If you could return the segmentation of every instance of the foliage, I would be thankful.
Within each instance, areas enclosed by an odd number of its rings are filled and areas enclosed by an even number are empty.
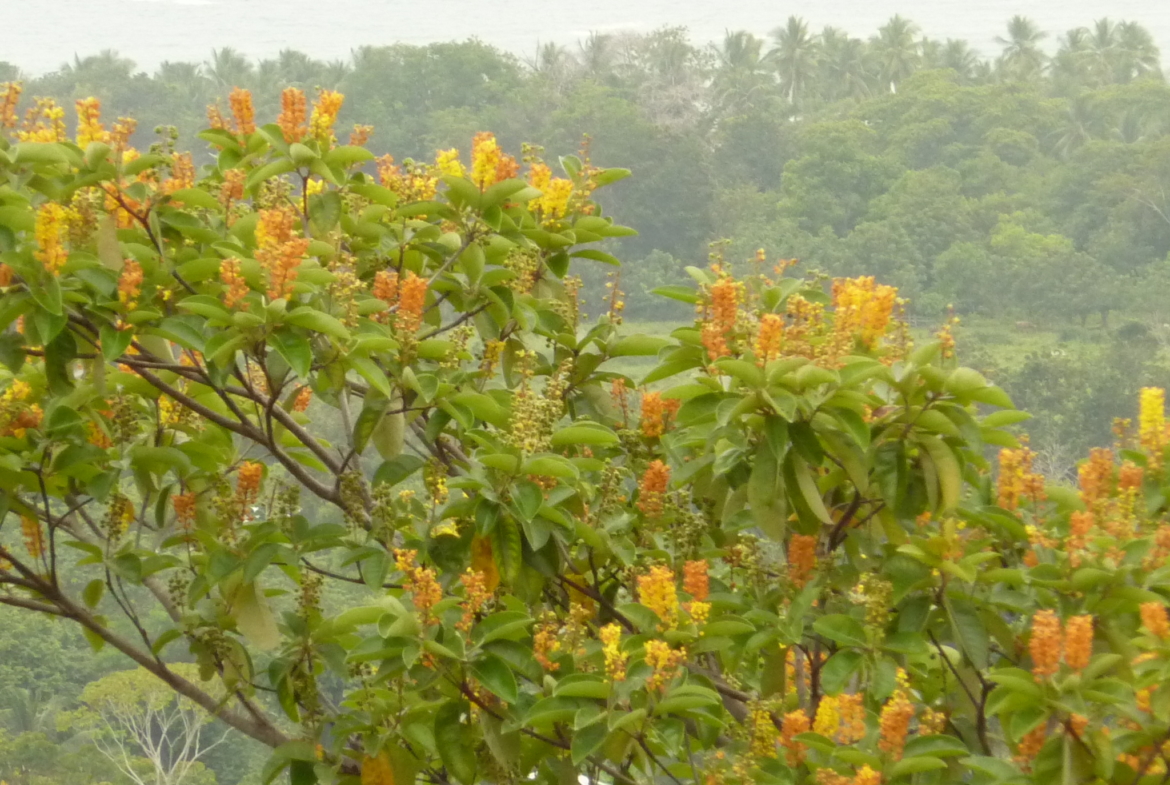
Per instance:
[[[119,650],[176,695],[275,750],[265,777],[288,770],[292,782],[528,781],[868,783],[1161,781],[1170,729],[1166,681],[1165,413],[1161,390],[1145,389],[1135,437],[1120,428],[1121,452],[1096,451],[1080,471],[1080,492],[1046,485],[1008,427],[1025,419],[1003,391],[955,360],[950,327],[914,349],[896,290],[867,278],[795,277],[760,254],[736,277],[722,258],[659,293],[696,307],[697,319],[662,338],[622,333],[620,289],[594,324],[582,319],[572,265],[617,262],[596,245],[631,232],[603,215],[593,193],[629,173],[566,156],[560,177],[530,148],[521,167],[490,134],[477,134],[469,157],[441,150],[434,164],[394,164],[334,138],[341,95],[285,90],[278,123],[256,124],[249,94],[236,92],[233,115],[202,134],[216,157],[202,172],[167,142],[140,154],[86,102],[79,138],[65,139],[60,113],[45,104],[24,139],[2,145],[3,391],[0,395],[1,604],[77,623],[94,644]],[[322,601],[330,584],[365,587],[365,597],[338,610]],[[654,367],[637,381],[613,370],[626,357],[653,357]],[[170,618],[163,632],[145,626],[139,609],[152,603]],[[995,483],[984,451],[1003,446]],[[178,663],[185,644],[201,676]]]

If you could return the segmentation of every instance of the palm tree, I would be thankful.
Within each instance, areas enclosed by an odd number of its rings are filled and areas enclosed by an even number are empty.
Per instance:
[[[213,85],[203,71],[202,67],[194,63],[165,61],[160,65],[154,77],[155,81],[164,85],[177,100],[188,106],[200,106],[207,101]]]
[[[1137,22],[1120,22],[1117,27],[1117,43],[1119,72],[1115,72],[1115,79],[1123,83],[1144,76],[1157,75],[1161,73],[1160,52],[1149,31]]]
[[[809,32],[808,24],[802,18],[790,16],[785,25],[772,31],[771,36],[774,44],[767,56],[774,64],[779,75],[781,87],[789,103],[796,107],[800,104],[815,72],[820,53],[818,37]]]
[[[205,62],[204,69],[220,90],[229,90],[234,87],[245,87],[250,85],[254,77],[255,69],[251,62],[236,50],[230,47],[224,47],[219,49],[213,49],[210,60]]]
[[[746,31],[726,32],[721,45],[711,45],[716,65],[711,86],[722,109],[722,115],[735,114],[751,106],[756,97],[770,86],[769,63],[763,52],[763,40]]]
[[[306,54],[297,50],[285,49],[279,52],[277,59],[277,66],[282,80],[286,86],[291,86],[303,89],[310,89],[315,86],[321,75],[323,68],[321,63],[311,58]]]
[[[1089,141],[1102,135],[1101,115],[1094,103],[1092,94],[1086,93],[1072,98],[1069,103],[1063,127],[1054,133],[1053,151],[1060,157],[1066,159],[1077,149]]]
[[[818,62],[818,83],[822,96],[829,100],[838,100],[846,98],[863,99],[871,95],[872,69],[867,58],[865,43],[860,39],[851,37],[841,30],[827,26],[820,33],[820,44],[821,56]]]
[[[1024,81],[1034,80],[1042,74],[1047,58],[1038,44],[1046,36],[1031,19],[1017,14],[1008,23],[1007,37],[997,37],[996,41],[1005,47],[999,61],[1000,71],[1009,79]]]
[[[943,46],[940,57],[940,67],[947,68],[955,71],[961,84],[970,84],[975,82],[982,62],[978,55],[966,41],[955,39],[948,39]]]
[[[591,32],[584,41],[578,43],[577,61],[580,69],[585,77],[598,81],[602,81],[613,74],[617,55],[616,41],[613,35],[596,32]]]
[[[1067,31],[1059,40],[1059,47],[1056,55],[1052,58],[1050,70],[1057,87],[1057,92],[1063,94],[1072,94],[1093,81],[1094,55],[1090,42],[1091,33],[1087,28],[1081,27]]]
[[[870,50],[875,59],[882,84],[887,86],[890,92],[896,92],[897,84],[917,70],[920,62],[919,46],[915,38],[918,32],[917,26],[912,22],[896,14],[883,27],[879,28],[877,36],[871,39]]]

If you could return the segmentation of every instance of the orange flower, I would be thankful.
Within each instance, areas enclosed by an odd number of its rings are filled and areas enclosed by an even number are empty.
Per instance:
[[[1083,670],[1089,663],[1092,653],[1094,631],[1093,630],[1093,615],[1079,615],[1069,618],[1066,624],[1064,646],[1066,663],[1076,672]]]
[[[282,108],[277,120],[278,124],[287,143],[301,142],[306,133],[306,97],[300,89],[289,87],[282,92],[281,99]]]
[[[135,310],[144,278],[142,267],[135,259],[126,259],[118,283],[118,293],[119,301],[127,312]]]
[[[258,260],[265,266],[269,279],[267,294],[268,300],[291,299],[294,289],[294,284],[298,276],[298,270],[307,252],[310,242],[308,238],[297,238],[280,245],[277,253],[261,259],[261,253],[257,253]]]
[[[1000,507],[1009,510],[1016,510],[1023,499],[1039,500],[1044,498],[1044,476],[1031,471],[1036,454],[1025,446],[1017,449],[1003,448],[999,454],[999,468],[997,502]]]
[[[239,87],[234,87],[229,96],[229,101],[233,118],[233,130],[237,135],[248,136],[256,132],[253,101],[250,91]]]
[[[404,573],[403,588],[411,593],[415,607],[419,612],[424,625],[432,624],[436,621],[431,615],[431,611],[442,598],[442,590],[437,581],[436,574],[432,568],[422,567],[415,564],[416,551],[410,550],[395,549],[393,553],[397,568]]]
[[[789,578],[797,588],[803,588],[814,570],[817,562],[816,551],[819,539],[814,535],[808,535],[794,534],[789,541],[788,554]]]
[[[351,146],[363,146],[367,144],[374,130],[374,125],[355,124],[347,142]]]
[[[914,715],[914,708],[902,690],[898,690],[882,709],[879,719],[880,736],[879,741],[879,749],[888,754],[895,760],[901,759],[909,727],[910,722]]]
[[[1038,726],[1024,735],[1017,746],[1017,752],[1012,758],[1026,770],[1030,770],[1031,763],[1039,753],[1047,738],[1047,722],[1042,722]]]
[[[640,482],[638,507],[646,515],[653,518],[662,514],[664,507],[665,496],[671,473],[669,467],[660,460],[654,460],[645,471]]]
[[[253,461],[244,461],[238,471],[236,494],[237,501],[245,511],[258,498],[263,474],[263,465]]]
[[[859,769],[854,777],[852,785],[881,785],[882,780],[882,776],[880,772],[876,771],[867,764]]]
[[[313,397],[312,389],[306,386],[301,388],[293,402],[293,411],[300,413],[306,411]]]
[[[225,210],[229,210],[234,202],[241,200],[244,196],[244,190],[246,175],[244,171],[239,169],[228,169],[223,176],[223,182],[220,187],[218,197]]]
[[[1062,651],[1062,638],[1060,621],[1055,612],[1048,609],[1038,611],[1033,617],[1031,637],[1029,643],[1029,649],[1033,662],[1032,672],[1038,680],[1057,673]]]
[[[1159,602],[1153,601],[1140,604],[1140,613],[1142,624],[1152,635],[1164,640],[1170,638],[1170,620],[1167,616],[1166,608]]]
[[[695,561],[687,561],[684,566],[684,572],[683,589],[697,602],[703,602],[709,597],[709,567],[706,560],[697,560]]]
[[[189,528],[195,522],[196,506],[197,496],[192,490],[185,493],[176,495],[172,497],[172,502],[178,523],[185,529]]]
[[[786,750],[786,761],[790,767],[794,767],[802,763],[807,752],[807,746],[794,738],[809,731],[811,725],[808,715],[802,710],[797,709],[784,715],[781,725],[780,736],[780,743]]]
[[[661,437],[667,428],[669,422],[680,407],[681,403],[678,399],[668,399],[664,400],[659,392],[647,392],[642,395],[641,406],[641,428],[643,435],[649,438]]]
[[[314,104],[310,122],[310,134],[324,147],[331,145],[335,140],[333,132],[337,117],[344,100],[344,95],[338,92],[329,90],[320,90]]]
[[[400,284],[398,310],[395,325],[399,332],[405,334],[412,335],[421,327],[428,287],[428,280],[409,271]]]
[[[487,582],[484,574],[469,567],[461,577],[460,581],[465,590],[465,599],[463,605],[463,615],[456,628],[465,633],[469,631],[474,623],[476,616],[491,597],[493,591],[487,587]]]
[[[93,142],[105,143],[109,141],[109,135],[101,122],[101,105],[99,99],[92,97],[79,99],[75,102],[78,118],[76,144],[83,149]]]
[[[559,637],[560,625],[556,622],[555,617],[550,615],[542,620],[537,626],[533,636],[533,643],[534,657],[544,670],[551,672],[559,670],[560,664],[550,658],[561,650],[561,641]]]
[[[671,569],[663,565],[655,565],[650,568],[647,574],[638,576],[637,580],[639,600],[644,605],[652,610],[660,618],[662,629],[674,629],[678,624],[679,602],[675,585],[675,577]]]
[[[769,362],[780,357],[784,326],[782,317],[776,314],[768,313],[761,318],[755,342],[754,349],[757,365],[764,366]]]
[[[489,132],[482,132],[475,135],[472,144],[472,158],[471,179],[480,189],[485,189],[502,180],[515,176],[518,170],[515,160],[503,152],[493,134]]]
[[[1106,448],[1093,448],[1087,461],[1081,464],[1078,470],[1078,481],[1082,498],[1087,506],[1092,510],[1096,503],[1108,496],[1110,489],[1110,482],[1113,472],[1114,460],[1112,451]]]
[[[215,103],[208,104],[206,108],[207,120],[209,127],[216,130],[227,130],[228,126],[227,122],[223,115],[221,107],[218,101]]]
[[[1139,489],[1143,483],[1144,471],[1141,467],[1136,465],[1129,461],[1124,461],[1118,471],[1118,490]]]
[[[114,124],[110,134],[110,143],[116,153],[123,153],[128,150],[129,142],[135,131],[137,126],[137,120],[125,117],[119,117]]]
[[[249,293],[249,287],[241,272],[241,261],[236,258],[230,258],[222,261],[220,267],[220,281],[228,287],[224,295],[224,304],[229,309],[234,307]]]
[[[191,153],[180,153],[175,155],[170,168],[170,177],[163,183],[163,190],[168,194],[180,190],[193,188],[195,183],[195,169]]]
[[[865,736],[867,731],[865,719],[866,715],[862,694],[842,694],[838,701],[838,711],[840,715],[840,724],[838,734],[838,741],[842,744],[851,745],[861,741]]]

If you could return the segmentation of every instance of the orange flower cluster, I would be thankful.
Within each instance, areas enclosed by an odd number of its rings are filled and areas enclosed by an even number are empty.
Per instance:
[[[40,427],[43,417],[43,411],[38,404],[31,402],[33,390],[29,384],[19,379],[15,379],[0,397],[0,436],[10,436],[24,439],[27,429]]]
[[[228,130],[228,125],[218,101],[215,103],[208,104],[206,108],[207,123],[211,129],[220,130]]]
[[[648,438],[657,438],[662,436],[667,429],[670,422],[681,406],[681,401],[677,399],[663,399],[660,392],[647,392],[642,395],[641,406],[641,430],[643,435]]]
[[[679,609],[679,604],[673,570],[663,565],[653,565],[646,574],[637,577],[639,601],[656,614],[660,620],[662,629],[672,629],[677,626]]]
[[[172,497],[172,502],[175,512],[177,521],[182,528],[189,529],[195,521],[197,496],[192,490],[188,492],[176,495]]]
[[[644,646],[645,654],[645,662],[654,670],[646,682],[646,689],[650,691],[664,692],[666,688],[677,675],[680,667],[685,660],[685,652],[681,650],[673,650],[665,641],[653,639],[645,642]]]
[[[1142,467],[1136,465],[1129,461],[1124,461],[1118,471],[1118,490],[1120,491],[1140,489],[1143,483],[1144,471]]]
[[[288,143],[300,142],[304,137],[307,131],[306,125],[307,111],[306,98],[304,92],[297,88],[289,87],[282,92],[281,99],[281,111],[278,116],[277,123],[281,129],[284,139]]]
[[[130,138],[132,137],[137,127],[137,120],[133,118],[119,117],[112,127],[110,134],[110,143],[115,153],[124,153],[128,151]]]
[[[1140,604],[1140,610],[1141,623],[1151,634],[1160,639],[1165,640],[1170,639],[1170,619],[1167,614],[1166,608],[1159,602],[1153,601]]]
[[[910,723],[914,715],[914,707],[903,690],[899,688],[882,709],[879,718],[880,735],[878,748],[889,755],[895,760],[900,760],[905,745]]]
[[[1169,441],[1165,413],[1165,392],[1162,388],[1147,387],[1141,389],[1139,411],[1139,440],[1142,447],[1149,457],[1152,466],[1157,470],[1161,467],[1166,446]]]
[[[894,287],[876,284],[874,278],[869,276],[850,279],[835,279],[832,286],[832,299],[835,312],[834,331],[840,335],[851,336],[869,351],[874,350],[888,328],[897,298],[897,291]]]
[[[1088,538],[1095,522],[1093,514],[1087,511],[1076,511],[1071,514],[1069,522],[1069,535],[1066,539],[1066,551],[1069,555],[1071,566],[1078,567],[1088,546]]]
[[[238,135],[249,136],[256,131],[254,106],[251,91],[234,86],[229,96],[229,102],[233,119],[233,132]]]
[[[420,620],[425,626],[434,622],[431,612],[442,598],[442,590],[437,580],[435,571],[431,568],[417,566],[415,562],[417,551],[413,550],[395,549],[393,553],[397,567],[404,575],[403,588],[411,593],[414,605],[420,616]]]
[[[309,125],[311,135],[323,147],[328,147],[336,141],[334,134],[334,126],[341,108],[344,101],[344,95],[338,92],[329,90],[320,90],[314,103]]]
[[[714,361],[731,353],[727,340],[736,327],[739,306],[743,297],[743,285],[716,265],[713,270],[717,277],[716,282],[710,285],[701,330],[701,339],[710,360]]]
[[[1031,764],[1041,750],[1047,738],[1047,721],[1042,723],[1024,735],[1018,743],[1016,753],[1012,758],[1026,771],[1030,770]]]
[[[66,242],[69,236],[71,220],[71,211],[56,202],[46,202],[37,209],[35,218],[34,233],[37,246],[36,257],[52,275],[56,275],[65,264],[68,257]]]
[[[1044,476],[1031,471],[1036,454],[1025,446],[1016,449],[1002,448],[999,454],[999,472],[997,486],[997,505],[1008,510],[1016,510],[1024,498],[1036,501],[1044,499]]]
[[[224,305],[230,309],[235,307],[249,293],[249,287],[241,272],[241,261],[236,258],[229,258],[222,261],[220,265],[220,280],[227,288],[224,297]]]
[[[686,561],[684,568],[683,589],[691,596],[694,601],[701,602],[705,601],[709,595],[709,566],[706,560]]]
[[[92,97],[87,98],[79,99],[75,102],[78,119],[76,142],[78,146],[84,149],[92,142],[109,143],[109,135],[101,122],[101,105],[99,99]]]
[[[793,534],[790,540],[787,555],[790,581],[798,588],[803,588],[807,583],[817,563],[816,551],[819,539],[814,535]]]
[[[313,393],[310,387],[306,386],[301,388],[293,402],[292,408],[294,412],[301,413],[306,411],[313,397]]]
[[[407,160],[405,168],[397,166],[392,155],[385,155],[377,160],[376,165],[381,185],[393,191],[398,197],[401,203],[410,203],[433,200],[437,191],[439,169]]]
[[[138,300],[141,293],[141,288],[144,278],[144,274],[141,266],[135,259],[126,259],[119,278],[117,291],[120,304],[129,312],[136,309]]]
[[[563,178],[554,178],[548,164],[538,161],[532,164],[528,179],[529,185],[541,191],[541,195],[529,201],[528,209],[533,212],[539,212],[545,221],[557,221],[569,213],[574,185],[571,180]]]
[[[15,128],[18,120],[17,108],[23,89],[19,82],[5,82],[0,84],[0,128],[9,129]]]
[[[1090,511],[1094,510],[1099,502],[1109,495],[1114,465],[1114,459],[1112,451],[1107,448],[1093,448],[1087,461],[1081,464],[1078,469],[1078,481],[1081,497]]]
[[[757,364],[762,367],[771,361],[778,359],[781,355],[784,333],[784,322],[782,317],[776,314],[770,313],[761,317],[754,344],[754,352]]]
[[[174,157],[170,167],[170,176],[163,184],[164,192],[170,194],[180,190],[193,188],[195,184],[196,172],[191,153],[178,153]]]
[[[295,237],[294,232],[296,217],[292,209],[262,209],[256,229],[257,250],[256,257],[268,275],[267,297],[271,300],[291,297],[299,266],[303,261],[309,245],[309,239]]]
[[[24,543],[26,550],[33,559],[40,558],[44,551],[44,541],[43,532],[39,520],[31,516],[21,515],[21,530]]]
[[[348,145],[353,146],[362,146],[366,145],[371,137],[374,130],[374,126],[365,124],[355,124],[348,139]]]
[[[1078,615],[1070,618],[1066,624],[1064,645],[1065,661],[1068,666],[1078,673],[1088,666],[1092,655],[1094,632],[1093,615]]]
[[[786,750],[786,762],[792,768],[803,762],[807,753],[807,746],[794,737],[809,732],[811,725],[808,715],[802,710],[798,709],[784,715],[781,725],[780,736],[780,743]]]
[[[852,694],[842,694],[839,698],[837,707],[840,717],[840,723],[838,733],[838,741],[842,744],[849,745],[858,743],[864,738],[867,732],[866,725],[866,714],[863,695],[858,693]]]
[[[1063,647],[1063,637],[1061,633],[1061,623],[1055,612],[1048,609],[1039,610],[1033,617],[1031,637],[1029,643],[1029,649],[1033,662],[1032,672],[1037,679],[1043,679],[1058,673]]]
[[[244,509],[246,514],[248,508],[258,498],[263,475],[263,465],[253,461],[244,461],[239,468],[237,481],[236,496],[237,501]]]
[[[395,322],[395,327],[400,334],[409,335],[416,333],[422,323],[429,280],[409,271],[400,284],[397,316]]]
[[[460,621],[456,625],[459,630],[465,633],[469,632],[478,614],[492,596],[492,590],[488,588],[486,578],[483,572],[468,568],[461,577],[460,581],[465,591],[465,599],[463,605],[463,614]]]
[[[669,467],[660,460],[654,460],[647,468],[643,474],[639,486],[639,495],[638,508],[647,516],[652,518],[660,516],[663,512],[666,493],[671,473]]]
[[[515,159],[501,149],[495,136],[489,132],[480,132],[475,135],[472,142],[472,153],[471,179],[480,189],[485,189],[498,182],[515,177],[519,171],[519,167]]]

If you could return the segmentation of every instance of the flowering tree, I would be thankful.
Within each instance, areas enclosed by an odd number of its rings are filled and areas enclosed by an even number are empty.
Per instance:
[[[1119,426],[1119,452],[1096,451],[1081,469],[1080,490],[1047,486],[1007,427],[1024,419],[999,388],[956,362],[949,328],[914,348],[893,289],[866,278],[822,282],[788,276],[761,255],[736,277],[722,261],[659,293],[695,305],[697,318],[664,338],[622,333],[618,287],[595,322],[583,317],[573,264],[617,264],[597,243],[631,232],[601,214],[593,193],[628,174],[567,156],[561,177],[531,148],[517,162],[489,133],[476,136],[469,157],[441,150],[434,163],[379,161],[360,146],[368,128],[339,146],[334,121],[342,96],[285,90],[279,122],[258,127],[244,90],[201,136],[215,152],[202,171],[166,137],[146,153],[130,148],[131,120],[104,127],[95,102],[81,101],[76,137],[68,139],[61,109],[40,101],[20,120],[11,86],[0,121],[14,133],[0,155],[0,358],[7,368],[0,397],[0,603],[79,623],[94,644],[114,647],[184,698],[275,750],[266,777],[288,769],[293,783],[539,782],[872,783],[1162,781],[1170,732],[1167,498],[1163,490],[1167,433],[1160,392],[1146,392],[1136,442]],[[210,691],[163,658],[184,646],[219,688]],[[145,622],[144,596],[171,620],[163,630]],[[648,372],[631,379],[629,357],[653,358]],[[336,585],[365,596],[338,608]],[[996,482],[984,451],[1002,446]]]

